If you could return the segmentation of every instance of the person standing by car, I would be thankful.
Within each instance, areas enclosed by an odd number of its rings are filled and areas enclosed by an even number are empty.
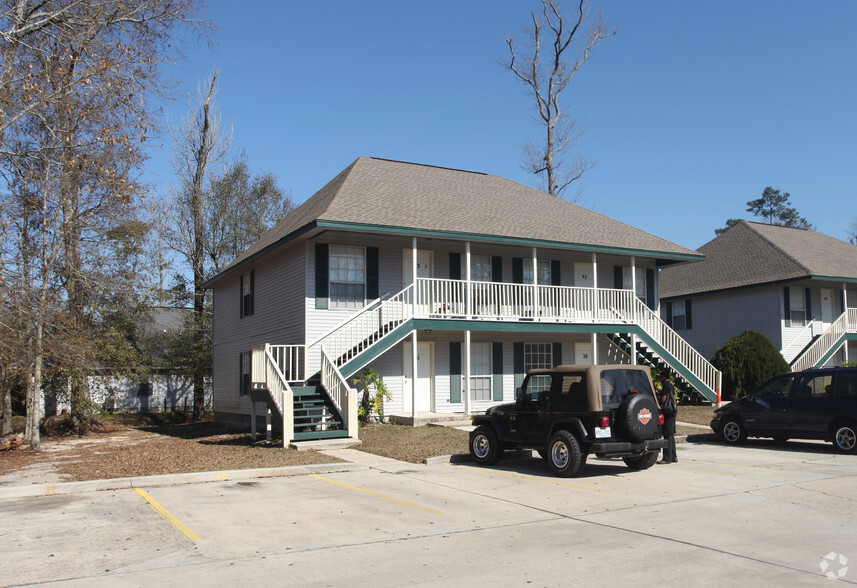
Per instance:
[[[656,462],[659,464],[667,464],[677,462],[677,458],[675,441],[677,404],[675,397],[675,389],[669,378],[669,374],[666,370],[660,373],[661,388],[659,400],[661,405],[661,409],[664,416],[664,424],[662,428],[663,436],[668,442],[668,446],[664,448],[662,460]]]

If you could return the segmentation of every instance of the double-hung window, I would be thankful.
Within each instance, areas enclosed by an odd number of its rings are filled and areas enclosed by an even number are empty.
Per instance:
[[[790,287],[789,306],[789,317],[791,321],[791,326],[798,327],[802,327],[806,325],[807,317],[805,289],[800,287]]]
[[[672,328],[678,330],[682,330],[687,328],[686,313],[686,305],[684,300],[677,300],[672,302]]]
[[[537,265],[538,285],[552,285],[551,265],[551,261],[549,260],[537,259]],[[523,271],[523,280],[525,284],[533,284],[533,264],[530,262],[524,264]]]
[[[492,374],[491,343],[487,342],[472,342],[470,349],[470,387],[472,400],[477,401],[488,401],[492,400]]]
[[[240,317],[243,318],[254,314],[255,282],[255,273],[252,269],[250,272],[241,275],[239,284],[240,292]]]
[[[361,247],[336,245],[330,245],[329,258],[330,307],[342,309],[358,309],[363,307],[365,301],[366,263],[365,249]]]
[[[524,363],[525,373],[532,369],[545,369],[553,367],[552,343],[524,343]],[[549,375],[537,375],[531,377],[528,386],[528,392],[532,393],[538,391],[549,390],[551,385],[551,380]],[[537,397],[533,395],[533,400]]]

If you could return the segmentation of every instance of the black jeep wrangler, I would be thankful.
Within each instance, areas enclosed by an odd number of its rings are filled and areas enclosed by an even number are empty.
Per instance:
[[[495,465],[506,449],[536,449],[557,475],[564,477],[576,476],[582,471],[587,455],[591,453],[599,457],[621,457],[629,468],[637,470],[647,469],[656,463],[659,450],[666,446],[661,430],[663,417],[655,395],[649,368],[644,366],[624,365],[565,365],[550,369],[530,370],[517,392],[515,403],[491,407],[485,414],[472,417],[475,430],[470,433],[469,451],[478,464]]]

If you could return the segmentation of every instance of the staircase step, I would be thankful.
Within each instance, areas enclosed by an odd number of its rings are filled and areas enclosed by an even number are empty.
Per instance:
[[[348,432],[343,430],[325,430],[323,431],[317,431],[295,432],[292,439],[298,441],[302,440],[323,439],[348,438]]]

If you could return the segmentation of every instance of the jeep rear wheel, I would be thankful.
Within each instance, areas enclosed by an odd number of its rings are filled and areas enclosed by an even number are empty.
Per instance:
[[[573,477],[578,475],[581,471],[585,462],[585,457],[576,438],[570,432],[563,430],[559,430],[552,436],[547,448],[547,460],[550,467],[556,475],[563,477]]]
[[[657,461],[658,457],[658,453],[650,453],[640,456],[622,458],[624,462],[631,470],[644,470],[652,467]]]
[[[478,427],[471,433],[469,445],[470,452],[475,461],[481,465],[493,465],[498,462],[502,454],[502,450],[496,435],[490,427],[482,425]]]

